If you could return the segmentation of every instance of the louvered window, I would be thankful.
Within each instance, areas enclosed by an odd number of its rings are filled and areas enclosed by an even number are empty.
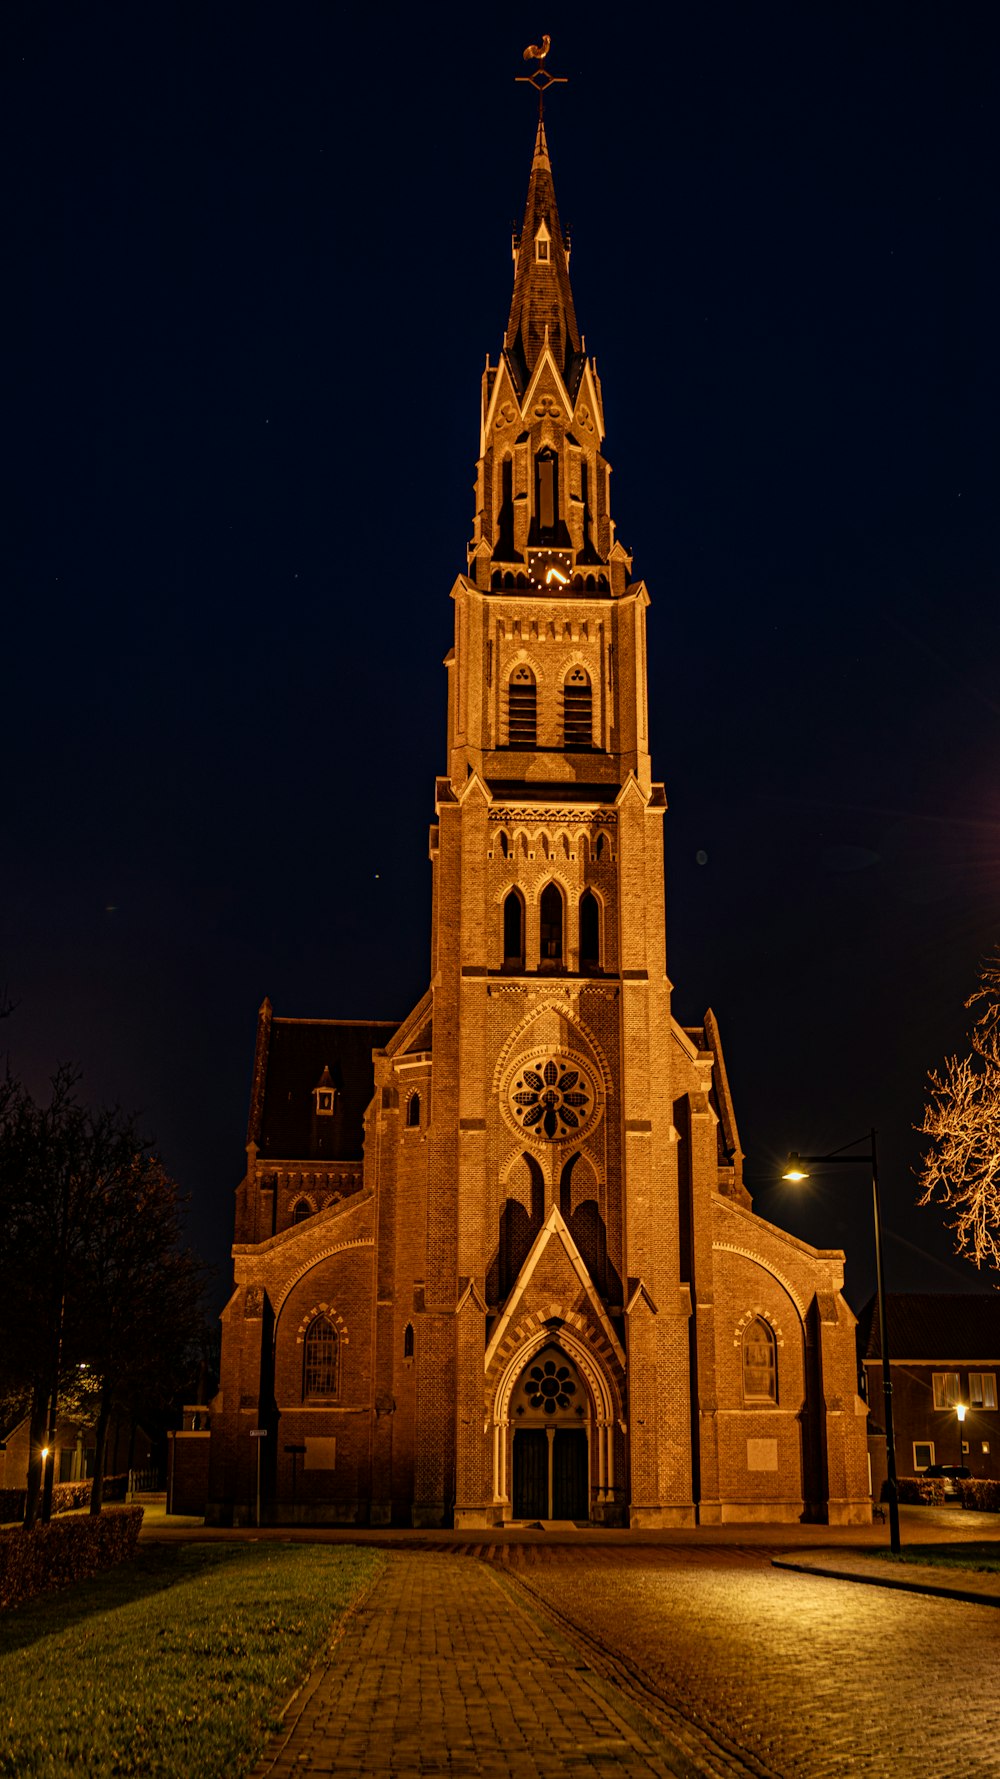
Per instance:
[[[514,670],[509,683],[508,694],[508,730],[509,746],[532,749],[536,746],[537,726],[537,690],[533,674],[529,668],[522,666]]]
[[[592,688],[588,674],[581,668],[574,668],[569,672],[564,685],[564,744],[567,749],[578,748],[588,748],[592,746]]]

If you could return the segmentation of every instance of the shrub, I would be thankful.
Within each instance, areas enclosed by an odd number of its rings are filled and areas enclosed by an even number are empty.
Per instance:
[[[981,1511],[1000,1512],[1000,1481],[980,1479],[960,1479],[958,1483],[963,1508]]]
[[[943,1505],[946,1500],[943,1480],[939,1478],[911,1477],[899,1477],[898,1482],[898,1500],[900,1504],[911,1505]],[[888,1498],[888,1482],[882,1484],[881,1499],[884,1503]]]
[[[24,1515],[26,1493],[24,1489],[9,1488],[0,1490],[0,1523],[18,1521],[22,1520]]]
[[[143,1508],[131,1505],[94,1516],[83,1516],[36,1526],[29,1531],[20,1526],[0,1533],[0,1608],[13,1606],[40,1593],[86,1579],[133,1557],[143,1517]]]

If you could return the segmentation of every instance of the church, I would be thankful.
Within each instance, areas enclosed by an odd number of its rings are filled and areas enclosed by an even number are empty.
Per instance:
[[[221,1379],[211,1421],[207,1517],[212,1524],[323,1523],[474,1529],[553,1522],[647,1528],[755,1521],[869,1522],[865,1405],[858,1395],[854,1318],[842,1295],[844,1254],[817,1250],[753,1214],[717,1021],[682,1027],[673,1016],[665,962],[664,787],[653,776],[646,665],[647,589],[614,531],[600,381],[577,322],[544,122],[539,116],[503,348],[483,374],[473,537],[453,590],[454,644],[447,657],[447,755],[435,787],[431,982],[402,1024],[299,1018],[260,1008],[244,1175],[236,1194],[233,1293],[223,1313]]]

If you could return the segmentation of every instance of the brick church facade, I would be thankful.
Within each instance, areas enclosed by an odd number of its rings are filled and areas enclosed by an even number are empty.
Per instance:
[[[475,526],[466,569],[452,588],[456,629],[448,666],[447,755],[430,840],[433,881],[432,975],[426,995],[400,1025],[275,1017],[266,1001],[259,1016],[245,1176],[237,1191],[234,1292],[223,1314],[222,1375],[212,1423],[208,1518],[236,1523],[263,1520],[472,1527],[555,1520],[649,1527],[749,1520],[869,1520],[865,1406],[857,1395],[854,1319],[842,1296],[843,1254],[815,1250],[753,1214],[716,1020],[684,1028],[672,1016],[665,962],[663,787],[652,777],[646,675],[646,593],[611,520],[600,381],[578,330],[543,123],[539,122],[503,351],[483,377]]]

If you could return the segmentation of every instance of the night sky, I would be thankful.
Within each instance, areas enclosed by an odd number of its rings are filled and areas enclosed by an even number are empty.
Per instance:
[[[87,1096],[135,1107],[193,1201],[192,1233],[226,1289],[233,1192],[241,1173],[257,1007],[266,993],[283,1015],[402,1018],[427,985],[433,779],[443,768],[449,593],[471,532],[481,369],[501,347],[511,288],[510,229],[523,212],[536,116],[520,50],[551,32],[550,69],[570,76],[545,112],[562,219],[572,227],[575,308],[603,379],[615,518],[648,589],[653,767],[667,786],[668,965],[682,1022],[718,1014],[756,1209],[818,1245],[848,1248],[848,1296],[857,1307],[872,1289],[871,1217],[864,1170],[838,1170],[802,1190],[776,1181],[787,1147],[826,1150],[880,1127],[890,1289],[982,1288],[974,1269],[955,1260],[939,1212],[914,1208],[925,1071],[962,1043],[980,957],[1000,940],[1000,607],[998,603],[998,19],[995,4],[615,6],[345,9],[331,4],[5,4],[1,14],[5,261],[0,976],[17,1008],[0,1032],[15,1069],[37,1090],[62,1059],[81,1066]]]

